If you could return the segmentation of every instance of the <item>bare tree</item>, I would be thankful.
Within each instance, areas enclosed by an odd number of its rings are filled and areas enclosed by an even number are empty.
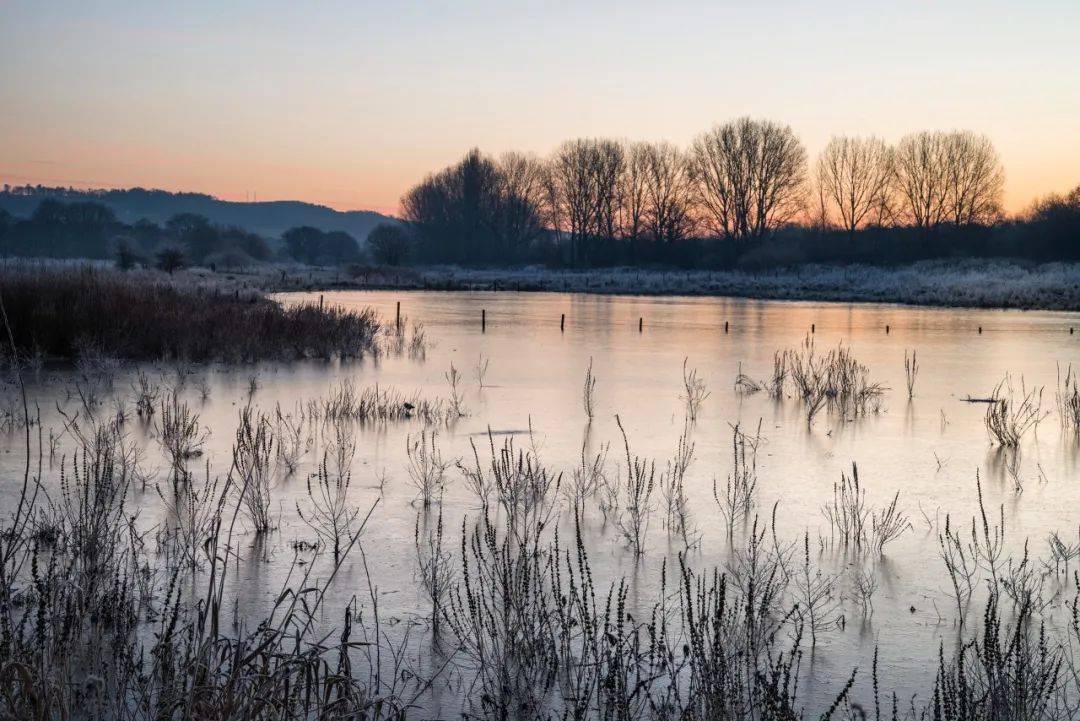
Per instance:
[[[595,161],[592,176],[596,190],[595,207],[596,236],[610,242],[617,235],[619,216],[619,208],[621,204],[620,189],[625,160],[623,144],[614,141],[601,139],[594,142]]]
[[[991,222],[1000,217],[1002,210],[1002,198],[1004,183],[1004,171],[997,153],[988,137],[968,131],[953,131],[944,138],[947,185],[945,208],[948,219],[957,226]]]
[[[589,167],[590,163],[589,140],[571,140],[563,143],[557,151],[551,161],[551,189],[552,215],[557,218],[560,229],[568,234],[571,260],[576,260],[585,241],[592,229],[592,209],[594,205],[594,189],[591,182]]]
[[[904,136],[897,145],[895,153],[895,179],[902,215],[911,225],[924,231],[938,226],[945,220],[948,185],[945,133],[923,131]]]
[[[601,139],[578,139],[565,142],[556,152],[551,162],[551,169],[554,191],[551,195],[554,202],[553,212],[559,217],[558,226],[569,234],[572,260],[589,260],[594,254],[595,241],[615,239],[620,216],[620,188],[624,165],[624,147],[616,141]]]
[[[875,137],[833,137],[819,156],[816,169],[817,183],[824,224],[831,225],[834,221],[852,236],[860,227],[885,223],[889,217],[893,174],[893,152],[883,141]]]
[[[669,143],[663,142],[644,146],[643,150],[645,171],[646,200],[645,217],[651,239],[662,244],[670,244],[684,239],[692,229],[691,199],[692,185],[688,165],[683,153]]]
[[[546,169],[543,163],[534,156],[510,152],[500,157],[497,162],[498,177],[497,186],[497,209],[495,221],[498,235],[504,246],[506,257],[514,257],[542,235],[544,224]]]
[[[806,175],[806,151],[790,127],[769,121],[742,118],[713,128],[696,139],[690,152],[692,175],[706,219],[718,234],[739,242],[759,239],[794,217],[802,208]]]
[[[628,242],[632,258],[636,257],[637,249],[646,231],[646,221],[645,217],[647,196],[647,181],[649,144],[642,142],[635,142],[627,145],[624,150],[625,164],[621,182],[620,196],[622,201],[620,222],[622,237]]]

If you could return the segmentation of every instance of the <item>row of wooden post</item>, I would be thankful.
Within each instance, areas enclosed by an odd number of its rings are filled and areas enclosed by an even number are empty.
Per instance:
[[[397,300],[396,309],[395,327],[400,329],[401,325],[401,302]],[[481,326],[482,332],[486,332],[486,309],[481,309]],[[560,314],[560,332],[565,332],[565,327],[566,313]],[[643,317],[639,317],[638,329],[639,333],[643,332]],[[319,297],[319,308],[322,312],[324,305],[324,298],[321,294]],[[724,332],[728,333],[730,329],[729,321],[724,321]],[[885,324],[885,333],[889,334],[891,330],[891,325]],[[816,333],[816,323],[811,323],[811,333]],[[1073,335],[1075,331],[1075,327],[1069,326],[1069,334]],[[983,330],[981,324],[977,329],[978,334],[982,334]]]

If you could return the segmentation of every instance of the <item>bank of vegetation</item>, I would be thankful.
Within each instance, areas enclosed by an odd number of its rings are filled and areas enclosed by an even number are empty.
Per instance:
[[[0,264],[0,298],[12,331],[11,343],[21,359],[67,359],[103,356],[137,360],[179,359],[189,361],[252,361],[274,359],[357,357],[378,351],[380,321],[371,309],[355,312],[317,303],[283,305],[257,292],[219,282],[184,280],[152,269],[124,272],[107,267],[21,261]]]

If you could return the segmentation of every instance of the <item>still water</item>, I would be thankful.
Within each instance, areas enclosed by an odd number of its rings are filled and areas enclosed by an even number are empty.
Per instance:
[[[833,619],[803,663],[808,711],[838,690],[856,665],[866,670],[877,645],[884,687],[904,699],[931,688],[940,642],[948,648],[957,639],[956,610],[937,540],[947,514],[967,525],[978,510],[976,476],[981,478],[984,503],[994,519],[1004,513],[1009,551],[1047,558],[1050,531],[1075,544],[1080,524],[1079,446],[1072,434],[1063,433],[1054,400],[1058,374],[1080,357],[1080,315],[696,298],[497,293],[331,292],[322,301],[348,308],[373,307],[392,324],[399,304],[408,325],[422,321],[429,344],[423,358],[389,355],[357,362],[196,369],[210,390],[205,400],[191,381],[181,391],[208,432],[198,473],[227,474],[239,410],[249,402],[267,412],[326,396],[346,378],[359,388],[377,384],[445,399],[451,365],[459,372],[466,416],[437,428],[443,460],[472,463],[474,442],[484,462],[489,452],[489,429],[497,447],[511,437],[518,448],[533,448],[547,468],[568,473],[609,443],[608,473],[626,472],[618,415],[633,453],[665,467],[685,431],[694,453],[685,477],[690,522],[696,541],[690,550],[666,531],[658,492],[642,556],[637,559],[598,510],[585,518],[584,531],[598,583],[628,578],[631,602],[645,613],[657,599],[661,565],[674,563],[682,550],[695,568],[726,567],[732,554],[713,489],[732,473],[732,425],[760,434],[755,511],[783,543],[809,541],[812,563],[838,578]],[[361,538],[371,589],[359,554],[350,554],[324,603],[329,628],[352,598],[369,611],[374,593],[382,622],[398,637],[410,630],[409,658],[420,669],[437,666],[420,624],[428,612],[416,581],[417,489],[408,480],[406,446],[425,426],[415,420],[358,427],[350,500],[365,510],[379,500]],[[775,351],[799,347],[810,334],[820,353],[843,343],[869,371],[869,379],[887,388],[876,411],[852,420],[823,410],[808,427],[801,402],[737,392],[734,382],[740,371],[759,381],[770,378]],[[316,438],[294,474],[279,473],[272,494],[278,528],[262,542],[249,533],[232,581],[239,616],[257,619],[269,609],[294,565],[294,542],[315,537],[296,511],[321,452]],[[867,563],[836,550],[822,508],[855,463],[871,509],[885,506],[899,492],[898,504],[911,526],[870,565],[878,584],[869,613],[853,603],[848,575]],[[1016,461],[992,446],[983,422],[987,405],[963,400],[988,397],[1008,373],[1016,389],[1042,387],[1043,420],[1024,438]],[[70,413],[79,403],[71,393],[72,371],[43,370],[30,384],[46,436],[64,427],[56,406]],[[459,556],[462,521],[476,518],[476,502],[451,465],[443,502],[448,550]],[[150,486],[134,491],[129,502],[148,529],[164,517],[160,495]],[[687,425],[683,364],[703,378],[708,394],[694,424]],[[22,458],[18,433],[5,446],[3,498],[16,494]],[[162,480],[167,470],[152,424],[132,424],[133,431]],[[424,702],[430,716],[456,717],[460,696],[449,683]],[[170,376],[168,366],[121,369],[109,393],[124,395],[139,370]],[[590,361],[596,378],[594,420],[583,410],[583,384]],[[912,400],[907,397],[904,352],[915,350],[919,367]],[[299,554],[316,579],[330,567],[325,557]],[[1046,609],[1051,622],[1062,613],[1067,594]],[[284,303],[318,300],[318,294],[281,295]],[[58,468],[69,439],[60,438],[51,466]],[[559,527],[570,533],[573,523],[564,510]],[[482,388],[477,381],[477,365],[487,363]],[[856,685],[857,695],[868,687],[865,672]]]

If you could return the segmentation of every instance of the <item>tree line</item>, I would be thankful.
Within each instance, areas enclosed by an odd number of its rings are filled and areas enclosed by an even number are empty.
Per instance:
[[[546,158],[512,152],[495,158],[471,149],[460,162],[427,176],[404,194],[401,203],[406,228],[385,239],[399,257],[417,261],[485,264],[535,262],[579,267],[654,263],[696,267],[767,266],[812,262],[890,262],[942,256],[1003,256],[1069,260],[1080,259],[1080,189],[1038,201],[1025,214],[1010,218],[1003,211],[1004,169],[990,139],[966,130],[916,132],[891,145],[876,137],[833,137],[811,164],[803,144],[789,126],[766,120],[742,118],[715,126],[682,148],[666,142],[632,142],[601,138],[567,140]]]
[[[0,208],[0,253],[9,256],[115,259],[122,267],[155,264],[167,270],[174,270],[189,264],[228,268],[238,268],[261,262],[288,260],[309,264],[332,265],[358,262],[364,258],[361,247],[353,237],[341,231],[327,231],[305,226],[290,228],[278,242],[236,226],[224,226],[212,223],[204,216],[192,213],[177,213],[161,224],[145,219],[129,224],[119,221],[109,206],[93,201],[64,201],[48,198],[41,201],[28,218],[15,218]]]

